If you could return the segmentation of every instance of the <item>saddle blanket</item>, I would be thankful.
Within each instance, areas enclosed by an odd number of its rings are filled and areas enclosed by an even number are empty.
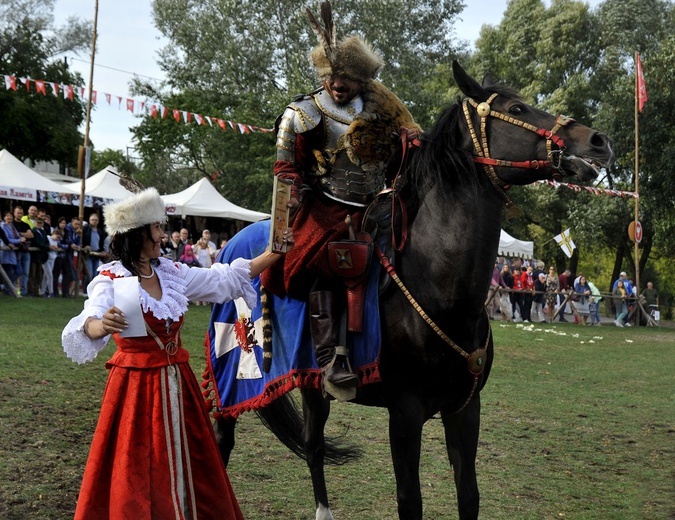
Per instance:
[[[280,298],[268,293],[272,331],[272,360],[269,372],[263,370],[263,340],[262,307],[260,303],[260,277],[252,281],[258,295],[258,305],[250,310],[242,299],[214,305],[205,341],[207,364],[202,385],[207,402],[214,410],[214,417],[237,418],[241,413],[262,408],[278,397],[296,388],[310,387],[319,388],[321,384],[321,374],[313,350],[309,332],[307,303],[287,297]],[[381,336],[378,300],[379,263],[374,259],[367,283],[364,307],[364,332],[351,334],[350,362],[362,385],[381,381],[378,366]],[[232,238],[218,257],[217,262],[228,263],[239,257],[252,259],[266,250],[270,232],[270,219],[249,225]]]

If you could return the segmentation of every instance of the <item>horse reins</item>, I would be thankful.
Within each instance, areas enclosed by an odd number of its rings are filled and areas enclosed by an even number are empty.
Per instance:
[[[530,169],[550,168],[554,170],[553,175],[554,179],[559,180],[563,177],[562,159],[566,146],[563,138],[557,135],[558,131],[575,120],[560,114],[556,119],[555,124],[551,130],[535,126],[492,109],[491,104],[499,94],[493,93],[486,101],[479,103],[469,98],[465,99],[462,105],[465,118],[473,143],[476,154],[473,158],[474,162],[482,165],[484,170],[496,190],[502,196],[508,208],[513,205],[506,193],[511,187],[499,178],[494,169],[495,166],[500,167]],[[488,117],[493,117],[533,132],[542,137],[546,140],[547,160],[536,160],[514,161],[490,158],[487,134],[487,123]],[[473,107],[480,118],[480,136],[476,133],[469,109],[469,104]],[[558,149],[553,149],[554,144]]]

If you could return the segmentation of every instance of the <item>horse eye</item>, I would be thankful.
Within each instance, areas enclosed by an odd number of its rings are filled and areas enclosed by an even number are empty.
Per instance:
[[[509,109],[509,113],[513,115],[518,115],[522,114],[524,110],[522,106],[517,104],[512,106]]]

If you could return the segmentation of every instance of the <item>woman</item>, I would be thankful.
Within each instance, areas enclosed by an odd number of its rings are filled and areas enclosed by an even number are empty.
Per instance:
[[[196,244],[193,248],[193,252],[202,267],[209,267],[213,264],[212,258],[215,258],[216,252],[214,248],[210,245],[206,239],[202,237],[198,240]]]
[[[12,212],[6,211],[3,216],[3,221],[0,225],[6,240],[6,245],[10,250],[0,250],[0,263],[12,283],[12,287],[6,287],[7,292],[14,290],[17,296],[21,296],[21,291],[16,289],[15,285],[21,274],[21,267],[18,262],[17,251],[26,240],[13,225],[14,218]]]
[[[62,342],[67,356],[79,363],[92,360],[113,335],[118,348],[106,365],[110,371],[76,509],[75,519],[167,518],[199,520],[206,519],[238,519],[242,516],[220,456],[199,385],[188,363],[189,354],[181,345],[180,331],[189,298],[219,302],[242,297],[250,307],[256,306],[256,294],[249,282],[279,257],[267,252],[252,260],[238,259],[229,265],[219,264],[209,269],[191,268],[160,256],[160,243],[164,233],[160,225],[165,221],[164,204],[155,189],[151,189],[103,209],[107,230],[112,235],[111,252],[117,260],[103,266],[88,287],[89,297],[81,314],[70,321],[63,331]],[[147,335],[126,338],[127,319],[138,317]],[[118,297],[132,295],[138,290],[138,306],[132,300],[125,315],[119,306],[124,306],[114,293],[116,284]],[[292,244],[292,236],[288,230],[285,238]]]
[[[550,265],[548,274],[546,278],[545,310],[546,314],[546,318],[549,323],[553,323],[557,298],[557,295],[559,291],[559,278],[555,271],[554,267]]]
[[[68,264],[68,252],[71,243],[66,229],[67,225],[67,221],[65,217],[59,217],[57,227],[62,233],[61,238],[59,239],[57,255],[54,264],[52,275],[53,281],[52,294],[55,298],[59,296],[59,287],[61,287],[61,295],[66,298],[69,294],[69,289],[72,281],[71,268]],[[61,283],[59,283],[59,277],[61,277]]]
[[[575,293],[578,297],[576,306],[583,325],[586,325],[589,314],[589,298],[591,294],[591,291],[586,279],[585,276],[581,275],[576,283],[575,282],[574,289]]]
[[[614,323],[618,327],[623,327],[623,321],[628,313],[628,307],[626,299],[629,296],[625,287],[623,280],[618,280],[617,286],[612,293],[614,302],[616,309],[616,318]],[[626,326],[631,326],[627,322]]]

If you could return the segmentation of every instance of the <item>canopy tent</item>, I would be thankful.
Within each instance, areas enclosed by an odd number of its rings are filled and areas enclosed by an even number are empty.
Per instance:
[[[108,166],[97,173],[88,177],[85,181],[85,196],[96,197],[110,201],[115,201],[125,199],[133,195],[133,193],[120,184],[120,177],[116,169],[112,166]],[[79,194],[81,189],[81,181],[71,182],[65,185],[72,191]]]
[[[47,179],[27,166],[5,149],[0,151],[0,197],[21,200],[38,202],[43,199],[48,202],[59,202],[59,194],[66,193],[69,195],[73,194],[72,190],[62,185]],[[48,197],[38,198],[38,191],[49,193]]]
[[[269,217],[269,214],[249,210],[236,205],[224,198],[205,177],[181,192],[162,196],[166,207],[167,214],[172,215],[214,217],[234,219],[251,222],[255,222]]]
[[[519,240],[513,237],[503,230],[501,230],[500,240],[498,252],[498,256],[509,256],[530,259],[533,257],[533,242]]]

